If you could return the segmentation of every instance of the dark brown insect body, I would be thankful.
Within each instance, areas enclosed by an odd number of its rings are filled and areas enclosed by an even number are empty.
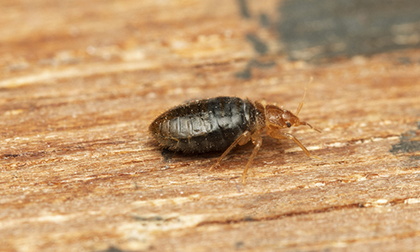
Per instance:
[[[219,159],[216,164],[212,166],[210,170],[217,166],[220,162],[237,144],[243,145],[251,140],[255,146],[252,154],[247,164],[243,174],[243,181],[245,181],[246,174],[252,161],[256,155],[262,143],[262,139],[260,135],[261,131],[266,128],[269,136],[280,139],[287,138],[294,140],[304,151],[306,155],[311,156],[308,150],[293,136],[287,133],[280,132],[280,129],[293,126],[304,125],[312,126],[305,122],[301,122],[297,116],[286,110],[280,108],[274,105],[266,105],[265,102],[258,102],[252,103],[247,99],[243,100],[236,97],[217,97],[204,100],[195,101],[177,106],[167,111],[154,120],[150,126],[149,130],[154,138],[158,141],[160,145],[171,150],[186,153],[201,153],[213,151],[225,151]],[[301,101],[296,114],[298,114],[303,104]]]
[[[171,150],[187,153],[201,153],[213,151],[221,151],[225,150],[241,135],[246,131],[254,132],[258,129],[258,125],[264,125],[264,116],[255,107],[250,101],[234,97],[217,97],[217,98],[195,101],[172,108],[158,117],[150,126],[150,131],[155,139],[163,146]]]

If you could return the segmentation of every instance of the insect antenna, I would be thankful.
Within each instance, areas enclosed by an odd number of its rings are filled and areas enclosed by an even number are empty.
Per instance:
[[[299,104],[296,111],[296,115],[297,117],[300,112],[303,106],[305,97],[306,96],[307,88],[306,86],[305,89],[304,94],[302,100]],[[311,84],[313,80],[313,76],[311,76],[309,80],[307,85]]]
[[[312,129],[320,133],[323,131],[319,130],[321,129],[315,128],[311,125],[308,123],[304,121],[302,121],[301,120],[300,125],[304,125],[308,126]]]

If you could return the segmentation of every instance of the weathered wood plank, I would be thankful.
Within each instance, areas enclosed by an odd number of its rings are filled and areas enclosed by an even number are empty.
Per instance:
[[[310,63],[289,60],[278,33],[272,25],[281,1],[268,1],[265,5],[255,6],[255,2],[195,1],[126,1],[112,2],[100,0],[67,2],[23,1],[19,4],[0,2],[3,14],[0,18],[0,115],[0,168],[0,251],[99,251],[115,249],[125,251],[154,250],[158,251],[303,250],[342,250],[373,251],[418,250],[420,245],[419,205],[420,201],[419,157],[420,77],[420,50],[415,48],[397,51],[386,51],[369,57],[329,58],[329,63]],[[279,141],[263,135],[263,145],[252,166],[246,185],[240,184],[240,176],[252,149],[251,145],[236,148],[216,171],[208,172],[220,153],[191,156],[161,152],[147,132],[148,124],[164,110],[190,99],[229,95],[271,101],[294,111],[307,87],[308,92],[300,117],[324,131],[320,134],[305,127],[290,130],[320,160],[309,159],[292,141]]]

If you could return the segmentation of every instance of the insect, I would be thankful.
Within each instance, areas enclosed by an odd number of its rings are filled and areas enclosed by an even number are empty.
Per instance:
[[[287,110],[274,105],[267,104],[264,100],[254,102],[236,97],[219,97],[193,101],[172,108],[160,115],[153,121],[149,127],[150,133],[158,142],[163,147],[176,152],[191,153],[203,153],[213,151],[224,151],[217,161],[210,169],[210,171],[219,165],[229,152],[237,145],[243,145],[250,141],[254,144],[254,148],[243,172],[242,178],[242,182],[245,183],[246,174],[251,164],[262,144],[261,132],[266,129],[269,136],[278,139],[291,139],[303,150],[308,157],[314,157],[320,159],[309,152],[299,140],[292,135],[281,131],[281,129],[302,125],[306,125],[315,130],[321,132],[319,129],[314,128],[308,123],[299,119],[298,115],[303,105],[304,95],[302,101],[298,106],[295,114]]]

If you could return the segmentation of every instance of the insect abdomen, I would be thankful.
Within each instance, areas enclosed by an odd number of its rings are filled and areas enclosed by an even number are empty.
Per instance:
[[[174,151],[179,151],[187,153],[199,153],[213,151],[219,151],[227,149],[244,131],[248,130],[252,131],[255,127],[257,113],[259,113],[251,102],[235,97],[217,97],[193,102],[178,106],[169,110],[161,115],[151,124],[149,129],[154,137],[161,145]]]

